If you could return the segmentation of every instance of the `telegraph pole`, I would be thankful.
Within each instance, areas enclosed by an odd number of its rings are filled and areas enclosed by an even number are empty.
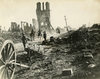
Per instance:
[[[68,32],[67,21],[66,16],[63,17],[65,18],[66,29]]]

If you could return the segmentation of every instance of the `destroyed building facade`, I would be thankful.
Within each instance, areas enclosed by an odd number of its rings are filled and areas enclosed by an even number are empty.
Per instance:
[[[1,31],[1,25],[0,27],[0,33]]]
[[[19,25],[15,22],[11,22],[11,27],[10,31],[15,32],[20,32],[20,25]]]
[[[50,21],[50,7],[49,2],[46,2],[44,7],[44,1],[41,6],[41,4],[39,1],[37,4],[36,15],[37,13],[37,18],[38,22],[39,30],[51,32],[53,29],[53,28]],[[40,7],[42,6],[42,8]]]
[[[36,19],[33,18],[32,21],[32,26],[35,28],[33,29],[38,28],[38,24]]]
[[[29,24],[28,22],[25,22],[25,21],[21,21],[21,27],[22,29],[25,33],[30,33],[32,29],[35,31],[37,29],[35,28],[36,26],[35,25],[34,22],[33,22],[33,24]],[[33,21],[33,20],[32,20]]]

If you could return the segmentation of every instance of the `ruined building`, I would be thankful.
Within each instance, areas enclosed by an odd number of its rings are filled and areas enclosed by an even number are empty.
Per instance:
[[[41,6],[41,3],[39,1],[37,4],[36,15],[37,13],[37,18],[38,22],[39,30],[51,32],[53,30],[54,30],[50,22],[50,7],[48,2],[45,3],[45,7],[44,5],[44,1]],[[40,7],[42,6],[42,8]]]
[[[38,25],[37,24],[37,20],[33,19],[32,20],[32,27],[33,25],[35,29]]]
[[[20,32],[20,25],[19,25],[15,22],[11,22],[11,27],[10,31],[15,32]]]
[[[1,25],[0,27],[0,33],[1,31]]]
[[[34,25],[27,23],[29,22],[21,21],[21,25],[22,31],[26,33],[30,33],[33,28],[34,31],[35,29],[36,31],[35,26],[32,26]]]

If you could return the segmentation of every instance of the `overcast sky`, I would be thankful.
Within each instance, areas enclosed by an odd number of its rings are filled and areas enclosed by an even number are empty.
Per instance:
[[[65,17],[66,15],[68,25],[73,28],[77,28],[83,25],[83,24],[87,24],[85,25],[89,26],[89,22],[91,26],[94,23],[100,23],[100,0],[0,0],[0,27],[1,25],[3,29],[4,28],[4,25],[7,30],[10,26],[12,21],[13,22],[18,22],[16,23],[20,24],[20,21],[25,21],[29,23],[32,23],[32,18],[33,18],[37,19],[36,14],[36,3],[38,2],[42,2],[40,3],[48,1],[50,4],[51,22],[51,23],[54,28],[58,26],[60,27],[64,27],[65,25],[64,15]]]

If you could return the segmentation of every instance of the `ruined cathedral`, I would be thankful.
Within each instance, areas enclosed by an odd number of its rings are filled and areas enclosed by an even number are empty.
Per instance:
[[[44,2],[41,4],[39,1],[37,4],[36,15],[37,13],[37,18],[38,22],[39,30],[46,31],[50,32],[54,30],[50,22],[50,7],[49,2],[46,2],[44,6]]]

